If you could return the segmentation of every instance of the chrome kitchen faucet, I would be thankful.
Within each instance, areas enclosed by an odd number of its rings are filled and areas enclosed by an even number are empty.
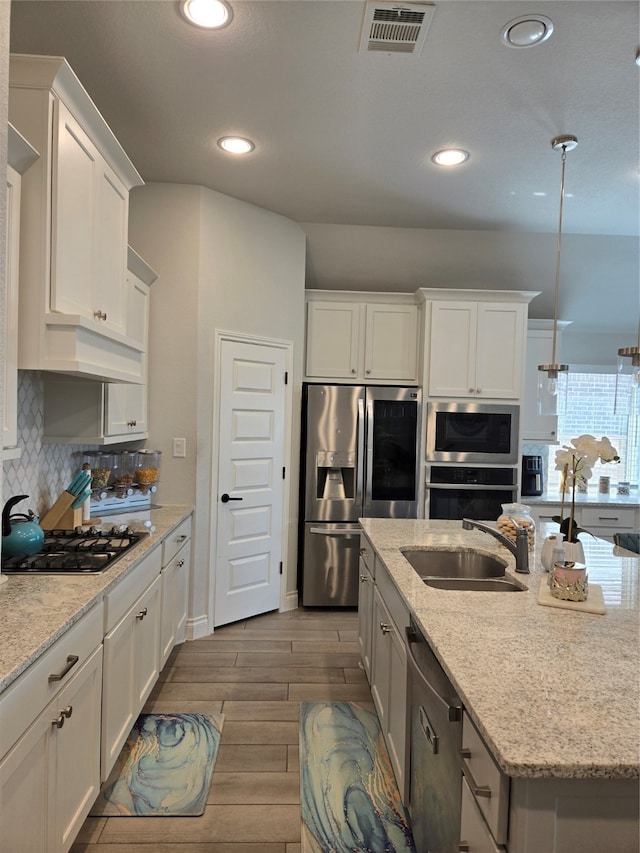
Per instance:
[[[461,521],[463,529],[468,530],[475,528],[491,535],[499,541],[514,555],[516,564],[515,571],[519,573],[530,573],[528,554],[529,539],[528,532],[528,528],[518,524],[514,518],[508,517],[514,525],[516,533],[516,542],[489,525],[475,520],[465,518]]]

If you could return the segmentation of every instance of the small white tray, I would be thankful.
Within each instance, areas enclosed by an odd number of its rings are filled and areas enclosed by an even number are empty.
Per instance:
[[[538,604],[547,606],[604,615],[606,612],[601,585],[589,584],[588,600],[580,602],[558,599],[552,596],[547,582],[548,576],[544,575],[541,581],[538,597]]]

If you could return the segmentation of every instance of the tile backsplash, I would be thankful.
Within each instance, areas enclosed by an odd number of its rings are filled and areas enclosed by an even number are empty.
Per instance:
[[[2,506],[11,495],[28,494],[30,499],[14,508],[16,512],[25,512],[30,508],[39,515],[43,515],[60,493],[69,483],[82,465],[84,451],[89,447],[84,445],[44,444],[42,440],[44,419],[44,392],[42,374],[34,371],[19,371],[18,382],[18,446],[22,451],[20,458],[3,462]]]

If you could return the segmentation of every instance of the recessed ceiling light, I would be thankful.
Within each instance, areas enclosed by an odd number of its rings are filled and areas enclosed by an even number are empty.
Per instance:
[[[229,24],[233,16],[230,6],[223,0],[182,0],[181,7],[183,14],[189,22],[203,28],[220,28]]]
[[[217,143],[220,148],[229,153],[238,154],[245,154],[254,150],[255,146],[253,142],[246,138],[231,136],[220,138]]]
[[[443,166],[453,166],[462,164],[469,159],[469,153],[461,149],[450,148],[452,149],[444,149],[434,153],[431,158],[435,164]]]
[[[546,16],[536,14],[520,16],[508,22],[501,30],[501,40],[506,46],[517,48],[525,48],[535,46],[549,39],[554,29],[553,22]]]

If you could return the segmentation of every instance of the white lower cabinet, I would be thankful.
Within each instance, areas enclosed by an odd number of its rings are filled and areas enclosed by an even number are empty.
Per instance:
[[[133,725],[158,677],[160,669],[161,582],[160,571],[161,548],[157,547],[147,556],[142,564],[107,596],[107,632],[104,638],[104,667],[102,704],[103,724],[102,729],[101,770],[102,782],[106,779]],[[126,601],[126,609],[122,612],[122,603]],[[136,598],[140,586],[144,587]],[[133,596],[133,605],[128,604]]]
[[[160,634],[161,649],[160,668],[164,666],[174,646],[185,641],[191,559],[191,535],[192,519],[189,515],[163,543],[162,572],[162,612]]]
[[[599,538],[612,541],[616,532],[629,532],[640,529],[640,510],[632,507],[626,507],[613,504],[596,506],[583,505],[575,509],[574,517],[576,525]],[[552,522],[554,518],[561,515],[561,504],[540,504],[531,506],[531,514],[536,524]],[[569,504],[567,500],[564,510],[565,518],[569,512]]]
[[[358,621],[358,640],[361,660],[367,679],[371,681],[371,667],[373,632],[373,618],[374,572],[374,557],[371,547],[367,545],[366,540],[362,537],[362,546],[360,551],[359,574]]]
[[[402,603],[399,593],[393,587],[384,567],[377,560],[375,582],[361,582],[361,597],[358,609],[370,607],[371,618],[367,621],[364,611],[359,617],[361,648],[366,648],[366,633],[370,623],[371,641],[371,657],[369,679],[372,696],[401,797],[405,799],[407,779],[406,766],[406,706],[407,664],[403,632],[409,623],[409,612]],[[373,586],[372,595],[368,590],[363,594],[362,587]]]
[[[505,848],[496,844],[483,818],[477,803],[465,778],[463,776],[462,783],[461,822],[459,850],[471,853],[504,853]]]
[[[0,775],[0,805],[2,812],[0,847],[1,853],[67,853],[100,790],[100,739],[102,672],[102,606],[98,605],[84,617],[9,688],[0,700],[2,724]],[[5,746],[13,740],[21,727],[24,731],[5,754]]]

